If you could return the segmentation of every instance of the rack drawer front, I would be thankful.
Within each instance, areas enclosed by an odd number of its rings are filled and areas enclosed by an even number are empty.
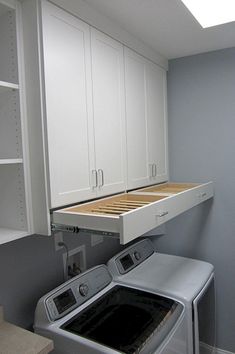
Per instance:
[[[122,231],[120,235],[120,240],[122,244],[126,243],[173,218],[187,210],[208,199],[213,196],[213,186],[212,182],[201,185],[192,184],[174,184],[175,194],[173,194],[173,188],[167,187],[161,190],[165,190],[164,198],[149,205],[143,208],[127,214],[121,215],[122,221]],[[137,192],[130,193],[141,196],[150,194],[152,193]],[[170,191],[168,197],[166,190]],[[158,185],[157,188],[161,189]],[[154,195],[153,191],[152,195]]]
[[[210,183],[207,183],[200,185],[200,187],[195,190],[196,202],[195,206],[196,205],[207,200],[208,199],[212,198],[214,193],[213,192],[213,182],[208,182]]]
[[[80,213],[73,213],[65,212],[63,209],[53,212],[53,219],[54,223],[57,223],[63,225],[71,226],[75,226],[81,229],[96,230],[114,233],[120,233],[120,225],[119,218],[106,215],[105,216],[101,215],[91,215],[93,214],[88,215]]]
[[[123,220],[122,216],[125,215],[129,216],[136,212],[145,208],[155,202],[165,198],[161,196],[149,196],[143,195],[141,196],[124,193],[111,197],[105,198],[88,203],[81,204],[76,206],[58,210],[53,212],[53,221],[58,224],[70,226],[77,226],[78,228],[85,229],[102,231],[115,233],[119,233],[124,241],[125,237],[123,235],[123,225],[122,227]]]
[[[124,214],[120,216],[121,221],[120,238],[120,243],[125,244],[129,242],[160,225],[159,220],[157,216],[158,210],[161,204],[165,200],[160,200],[158,201],[135,211]]]
[[[160,203],[158,210],[158,224],[160,225],[195,206],[199,204],[207,199],[211,198],[213,196],[212,183],[207,185],[202,185],[197,187],[180,193],[174,196],[169,197]]]
[[[158,195],[161,193],[166,196],[168,195],[168,197],[160,201],[157,205],[156,216],[157,214],[157,225],[161,225],[171,219],[208,199],[213,197],[213,182],[209,182],[204,184],[185,184],[167,183],[162,185],[162,189],[160,184],[158,187],[157,185],[155,190],[154,186],[134,192],[132,192],[133,194],[144,195]],[[166,188],[163,188],[165,184]]]

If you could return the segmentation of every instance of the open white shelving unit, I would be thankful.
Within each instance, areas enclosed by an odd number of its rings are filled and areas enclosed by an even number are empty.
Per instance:
[[[14,90],[18,90],[19,89],[19,85],[17,84],[1,81],[0,82],[0,93]]]
[[[21,34],[20,33],[20,6],[17,1],[9,0],[0,0],[0,101],[0,244],[2,244],[29,235],[31,229],[29,207],[29,190],[28,186],[29,176],[29,170],[27,164],[27,141],[23,86],[23,75],[21,66],[22,58],[20,47]]]

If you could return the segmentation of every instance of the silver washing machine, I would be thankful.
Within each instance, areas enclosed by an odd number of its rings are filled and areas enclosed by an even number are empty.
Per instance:
[[[185,308],[181,301],[176,300],[167,296],[163,296],[153,288],[149,290],[130,284],[121,284],[118,280],[114,280],[104,264],[91,269],[68,281],[44,296],[39,300],[36,309],[34,326],[35,332],[53,340],[55,349],[52,353],[61,354],[115,354],[119,353],[138,354],[187,354],[187,340],[186,336],[187,320]],[[121,264],[126,268],[130,262],[121,260]]]
[[[214,267],[209,263],[192,259],[159,253],[155,252],[153,244],[149,239],[144,239],[127,248],[123,251],[112,258],[108,263],[108,267],[115,281],[145,289],[146,290],[159,292],[165,296],[171,297],[184,303],[186,311],[187,323],[186,333],[187,337],[187,353],[192,354],[213,353],[215,345],[215,300],[214,277]]]

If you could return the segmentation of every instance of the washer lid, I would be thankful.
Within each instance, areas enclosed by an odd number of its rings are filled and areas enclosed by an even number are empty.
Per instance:
[[[137,289],[130,288],[125,286],[115,286],[110,290],[62,326],[63,329],[116,350],[129,354],[140,353],[149,341],[153,334],[159,345],[164,338],[167,329],[168,334],[179,317],[183,310],[183,306],[175,301],[158,295]]]

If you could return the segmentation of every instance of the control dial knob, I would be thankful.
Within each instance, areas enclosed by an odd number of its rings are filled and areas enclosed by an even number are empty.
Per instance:
[[[84,283],[82,283],[79,287],[79,291],[80,295],[84,297],[87,296],[89,289],[88,285]]]
[[[137,261],[140,260],[141,256],[141,253],[137,251],[134,252],[134,257]]]

